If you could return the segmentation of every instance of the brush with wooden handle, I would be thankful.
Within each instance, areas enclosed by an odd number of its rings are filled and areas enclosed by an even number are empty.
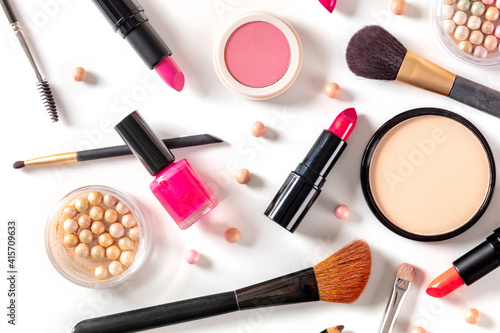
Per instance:
[[[357,32],[351,39],[347,48],[346,57],[349,68],[355,74],[362,77],[379,80],[394,80],[405,83],[443,95],[487,113],[500,118],[500,92],[454,74],[406,49],[404,45],[386,30],[380,26],[372,25],[364,28]]]
[[[315,301],[322,301],[340,303],[352,303],[360,296],[368,281],[371,269],[371,249],[365,241],[357,240],[341,249],[322,262],[313,267],[234,291],[165,304],[81,321],[73,329],[72,333],[116,333],[135,332],[184,322],[237,311],[261,307]]]

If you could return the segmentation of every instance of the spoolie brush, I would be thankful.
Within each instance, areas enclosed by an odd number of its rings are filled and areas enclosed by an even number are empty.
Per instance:
[[[372,25],[364,28],[357,32],[351,39],[347,48],[346,57],[349,68],[355,74],[362,77],[379,80],[395,80],[450,97],[455,100],[500,118],[500,92],[456,75],[442,68],[406,49],[404,45],[386,30],[380,26]]]
[[[34,71],[38,81],[37,86],[42,98],[43,103],[49,115],[53,122],[58,122],[58,115],[56,105],[49,85],[47,81],[42,76],[39,71],[34,59],[29,49],[28,45],[21,27],[10,3],[9,0],[0,0],[0,3],[13,29],[16,36]]]
[[[313,267],[238,290],[135,310],[81,321],[73,329],[72,333],[89,333],[93,332],[108,333],[118,333],[135,332],[241,310],[269,306],[315,301],[323,301],[341,303],[352,303],[360,296],[368,281],[371,269],[371,252],[367,243],[361,240],[357,240],[337,252],[319,264]]]

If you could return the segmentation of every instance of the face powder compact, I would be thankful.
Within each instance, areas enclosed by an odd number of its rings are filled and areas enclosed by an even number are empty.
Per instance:
[[[226,87],[240,96],[250,99],[262,100],[274,97],[284,92],[293,84],[299,73],[302,63],[302,48],[300,40],[296,31],[288,22],[272,14],[264,12],[252,12],[238,18],[227,26],[217,41],[214,52],[214,67],[220,79]]]
[[[495,166],[493,156],[488,143],[476,127],[463,117],[449,111],[433,108],[419,108],[402,113],[386,122],[372,137],[364,153],[361,168],[361,184],[365,198],[371,210],[380,221],[393,232],[410,239],[421,241],[436,241],[448,239],[460,234],[472,226],[484,213],[491,199],[495,183]]]

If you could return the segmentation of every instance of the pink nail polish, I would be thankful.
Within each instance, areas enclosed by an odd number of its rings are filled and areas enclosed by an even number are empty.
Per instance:
[[[214,208],[218,203],[217,199],[208,187],[192,168],[186,159],[174,163],[175,159],[171,152],[144,121],[136,110],[115,126],[116,130],[134,153],[155,178],[149,186],[152,192],[181,229],[186,229]]]

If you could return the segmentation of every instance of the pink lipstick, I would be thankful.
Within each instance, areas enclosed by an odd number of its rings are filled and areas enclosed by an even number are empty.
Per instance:
[[[331,14],[335,8],[337,0],[319,0],[320,4],[321,3]]]
[[[135,50],[150,69],[154,68],[163,80],[171,87],[177,91],[183,90],[185,80],[183,73],[171,57],[172,53],[170,49],[150,24],[144,10],[136,0],[93,0],[109,20],[113,27]]]
[[[312,205],[319,195],[329,173],[347,145],[346,141],[352,132],[356,124],[357,118],[357,114],[354,108],[349,108],[340,113],[334,121],[328,130],[324,130],[305,158],[288,177],[266,210],[264,214],[272,220],[280,225],[290,232],[294,232]]]

